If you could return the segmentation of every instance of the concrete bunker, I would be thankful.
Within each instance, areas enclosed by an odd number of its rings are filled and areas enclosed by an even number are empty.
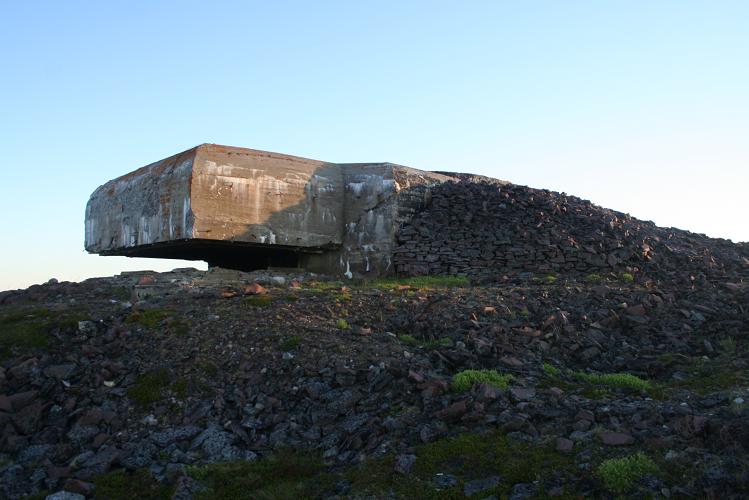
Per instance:
[[[85,247],[88,252],[106,255],[203,260],[211,265],[243,270],[251,270],[272,267],[293,267],[351,277],[357,275],[381,276],[394,273],[392,258],[398,227],[428,203],[431,186],[456,179],[446,174],[421,171],[389,163],[336,164],[269,152],[210,144],[204,144],[129,173],[100,186],[91,196],[86,208],[85,229]]]

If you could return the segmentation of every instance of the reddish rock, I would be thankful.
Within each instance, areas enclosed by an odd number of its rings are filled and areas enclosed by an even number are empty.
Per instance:
[[[707,417],[695,415],[687,415],[677,420],[673,426],[681,435],[687,438],[704,435],[706,432],[708,427],[709,421]]]
[[[93,493],[94,487],[93,483],[86,482],[79,479],[71,478],[66,481],[63,487],[64,490],[74,493],[78,493],[86,496],[90,496]]]
[[[140,277],[137,283],[139,285],[152,285],[155,283],[155,279],[153,275],[147,275]]]
[[[561,437],[556,439],[556,448],[558,452],[565,453],[569,453],[573,450],[574,444],[572,440]]]
[[[455,421],[459,420],[462,416],[468,412],[468,406],[466,401],[462,400],[451,405],[439,411],[434,414],[437,418],[448,421]]]
[[[633,436],[629,434],[625,433],[617,432],[602,432],[599,436],[603,444],[609,446],[627,446],[633,444],[635,440]]]
[[[514,387],[510,389],[511,396],[517,401],[529,401],[534,398],[536,394],[536,390],[534,388]]]
[[[418,384],[424,382],[424,378],[422,374],[421,373],[410,370],[409,370],[408,374],[408,378],[409,380]]]
[[[417,388],[421,390],[422,397],[427,398],[432,398],[437,397],[445,393],[448,388],[448,384],[444,380],[440,379],[432,379],[418,385]]]
[[[632,316],[642,316],[646,315],[647,312],[645,308],[642,304],[637,304],[626,309],[626,313]]]
[[[244,288],[244,295],[260,295],[268,293],[267,289],[257,283],[252,284],[248,285]]]
[[[26,435],[30,435],[39,430],[41,426],[43,407],[41,403],[37,402],[25,407],[21,410],[13,415],[13,423],[20,433]]]
[[[9,412],[13,411],[12,410],[12,404],[10,399],[7,395],[3,394],[1,395],[0,396],[0,411]]]
[[[35,390],[32,390],[14,394],[9,397],[13,411],[17,412],[30,404],[37,398],[39,393]]]

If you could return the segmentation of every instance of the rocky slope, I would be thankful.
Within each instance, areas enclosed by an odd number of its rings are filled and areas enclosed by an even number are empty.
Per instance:
[[[519,273],[472,285],[458,278],[340,284],[309,275],[180,270],[169,273],[132,273],[74,283],[50,283],[0,294],[0,498],[17,498],[30,495],[76,498],[74,494],[104,498],[524,498],[565,497],[744,498],[749,492],[749,290],[745,261],[722,258],[723,242],[698,256],[717,259],[720,268],[697,267],[691,254],[672,265],[659,265],[658,254],[675,248],[656,241],[651,261],[584,274],[560,268],[556,273]],[[573,235],[581,246],[590,244],[583,233]]]

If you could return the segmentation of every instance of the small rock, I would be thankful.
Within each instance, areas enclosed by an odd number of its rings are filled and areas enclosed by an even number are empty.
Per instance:
[[[67,491],[59,491],[49,495],[45,497],[45,500],[85,500],[85,496],[81,494]]]
[[[501,478],[500,476],[492,476],[487,478],[474,480],[466,482],[464,486],[464,496],[470,497],[488,489],[494,488],[499,485]]]
[[[72,375],[76,368],[76,364],[67,364],[53,365],[46,367],[43,371],[44,375],[48,377],[53,378],[60,380],[69,378]]]
[[[573,450],[574,444],[572,440],[561,437],[556,439],[556,448],[558,452],[565,453],[569,453]]]
[[[252,283],[254,284],[248,285],[244,288],[244,295],[260,295],[268,293],[267,289],[261,285],[257,283]]]
[[[466,413],[468,412],[468,408],[466,400],[462,400],[451,405],[435,413],[435,417],[448,421],[455,421],[459,419]]]
[[[401,474],[408,474],[411,470],[416,460],[416,455],[410,454],[403,454],[396,457],[394,467],[395,471]]]
[[[458,483],[457,479],[453,476],[449,474],[437,473],[432,481],[437,489],[443,489],[450,488],[454,486]]]
[[[535,397],[536,393],[535,389],[531,388],[513,387],[510,391],[511,396],[517,401],[530,401]]]
[[[538,488],[536,484],[530,483],[518,483],[513,486],[509,496],[507,500],[523,500],[536,497],[538,493]]]
[[[625,446],[633,444],[635,440],[633,436],[629,434],[625,433],[617,432],[602,432],[599,436],[603,444],[609,446]]]
[[[78,330],[81,334],[88,335],[92,335],[96,334],[97,330],[97,326],[95,322],[87,320],[78,322]]]
[[[64,490],[69,492],[78,493],[82,495],[88,496],[93,493],[94,485],[91,483],[87,482],[77,479],[71,478],[66,481],[63,487]]]

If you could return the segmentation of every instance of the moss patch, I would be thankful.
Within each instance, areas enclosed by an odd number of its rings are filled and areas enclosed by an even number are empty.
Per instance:
[[[308,452],[296,452],[281,450],[273,455],[254,462],[241,461],[220,463],[188,468],[188,473],[206,489],[195,493],[194,499],[238,499],[242,498],[263,499],[281,499],[318,498],[332,483],[331,476],[325,473],[320,458]]]
[[[78,322],[87,318],[80,310],[64,310],[60,311],[45,309],[31,309],[11,310],[0,315],[0,359],[4,359],[16,353],[21,354],[40,349],[46,348],[53,337],[49,334],[55,329],[72,331],[77,329]]]
[[[470,283],[466,277],[458,276],[417,276],[419,277],[401,278],[387,278],[361,282],[360,286],[364,288],[374,288],[390,290],[408,286],[407,287],[423,289],[438,288],[467,287]]]
[[[296,348],[300,344],[301,340],[301,336],[295,335],[285,339],[281,342],[280,347],[282,351],[290,351]]]
[[[490,476],[501,476],[498,487],[481,492],[480,498],[493,494],[500,498],[506,498],[513,485],[553,477],[561,478],[570,477],[575,473],[573,457],[556,452],[552,443],[531,444],[515,440],[495,431],[483,434],[465,434],[416,447],[415,451],[416,459],[411,474],[404,476],[393,473],[393,457],[365,462],[361,467],[347,473],[352,485],[353,496],[365,498],[369,495],[375,498],[443,499],[464,498],[463,489],[465,482]],[[439,490],[434,482],[437,474],[451,474],[458,480],[455,486]],[[544,498],[544,491],[539,491],[540,497]]]
[[[267,307],[275,300],[274,297],[269,294],[265,294],[263,295],[255,295],[249,296],[244,298],[244,302],[247,306],[254,307]]]
[[[658,466],[648,457],[641,452],[628,457],[606,460],[600,464],[596,472],[598,476],[609,490],[618,493],[622,493],[632,488],[634,482],[649,474],[657,474],[659,470]]]
[[[111,500],[129,500],[134,498],[159,500],[171,498],[172,490],[170,486],[162,484],[156,481],[149,471],[142,469],[129,473],[123,470],[118,470],[95,477],[93,481],[95,485],[95,497]]]
[[[141,405],[146,406],[152,403],[160,400],[163,396],[163,391],[169,386],[169,378],[168,371],[164,368],[148,372],[142,375],[136,380],[135,384],[127,390],[128,397]]]
[[[506,389],[513,376],[508,374],[501,374],[493,370],[464,370],[454,375],[451,384],[451,389],[456,392],[465,392],[471,389],[477,383],[486,383],[500,389]]]
[[[137,324],[144,327],[152,329],[157,327],[162,321],[170,316],[173,312],[163,309],[147,309],[149,310],[136,311],[132,313],[127,317],[126,322],[132,324]]]

